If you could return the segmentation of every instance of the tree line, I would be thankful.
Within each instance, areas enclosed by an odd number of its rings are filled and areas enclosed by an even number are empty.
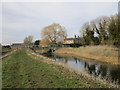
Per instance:
[[[120,36],[119,31],[120,29],[119,28],[120,24],[118,19],[118,14],[117,14],[109,17],[106,16],[100,17],[99,17],[84,24],[83,25],[81,29],[79,34],[81,34],[81,36],[80,38],[84,39],[82,41],[82,45],[112,45],[119,46],[119,34]],[[38,45],[43,45],[58,44],[62,44],[67,37],[67,31],[64,27],[59,24],[54,23],[54,24],[44,27],[41,32],[41,40],[36,40],[34,44]],[[34,45],[32,44],[31,44],[33,40],[33,36],[29,35],[31,36],[26,37],[24,40],[24,45],[27,47],[31,47],[29,46]]]
[[[118,46],[119,42],[118,43],[119,39],[119,30],[118,25],[119,27],[118,23],[119,25],[118,20],[118,14],[108,17],[107,16],[101,17],[98,18],[86,23],[83,25],[81,31],[82,29],[82,36],[84,39],[84,45],[113,45]]]

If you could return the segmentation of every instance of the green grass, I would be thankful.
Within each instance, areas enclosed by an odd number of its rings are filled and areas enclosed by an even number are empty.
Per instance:
[[[87,88],[91,87],[92,88],[98,88],[103,87],[101,88],[107,87],[111,87],[111,85],[102,83],[101,81],[93,80],[93,79],[86,76],[87,75],[83,76],[82,74],[78,74],[74,72],[72,72],[65,68],[61,66],[53,64],[48,64],[44,62],[41,61],[44,60],[41,56],[41,58],[35,58],[31,56],[28,56],[25,50],[17,50],[10,55],[4,58],[3,57],[2,64],[2,87],[5,88],[45,88],[53,88],[51,87],[58,88],[63,88],[61,87],[68,88],[83,88],[83,87]]]

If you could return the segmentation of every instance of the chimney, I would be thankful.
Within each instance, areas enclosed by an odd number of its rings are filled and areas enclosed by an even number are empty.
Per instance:
[[[75,39],[77,37],[75,34]]]

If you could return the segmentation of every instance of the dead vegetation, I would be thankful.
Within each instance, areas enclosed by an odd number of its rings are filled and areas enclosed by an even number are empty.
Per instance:
[[[54,52],[57,54],[69,54],[74,56],[78,56],[89,59],[100,61],[102,62],[111,64],[116,65],[120,65],[120,63],[118,59],[118,48],[116,48],[112,46],[85,46],[87,47],[73,48],[61,48]]]

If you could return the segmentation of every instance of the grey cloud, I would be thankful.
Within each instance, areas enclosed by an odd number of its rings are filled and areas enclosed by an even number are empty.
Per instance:
[[[73,35],[77,33],[79,34],[80,27],[86,22],[96,18],[100,16],[108,16],[117,13],[117,3],[94,3],[96,2],[90,3],[68,3],[64,3],[66,2],[60,3],[47,3],[25,3],[16,3],[12,2],[14,3],[3,3],[2,9],[3,11],[2,16],[3,14],[3,23],[2,21],[3,27],[3,44],[11,43],[14,41],[20,41],[22,42],[25,36],[28,35],[32,34],[35,38],[36,39],[40,39],[40,32],[42,28],[49,25],[53,23],[59,23],[68,29],[68,36],[70,37],[75,36]],[[8,39],[9,37],[9,41]],[[18,36],[20,37],[17,37]]]

